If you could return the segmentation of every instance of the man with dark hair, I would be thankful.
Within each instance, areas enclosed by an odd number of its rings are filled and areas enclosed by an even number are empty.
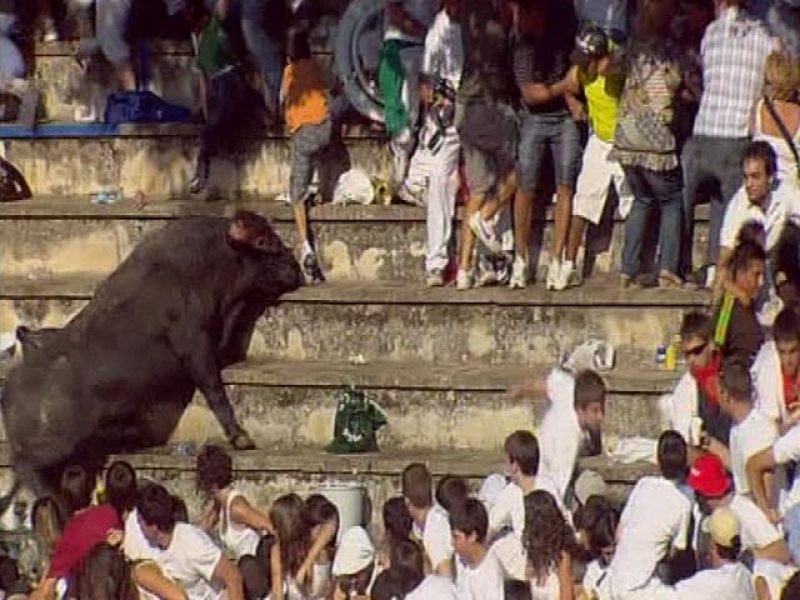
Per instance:
[[[405,468],[401,477],[401,487],[418,536],[422,540],[424,549],[435,574],[453,578],[453,551],[451,533],[447,512],[441,506],[433,504],[432,483],[432,477],[427,467],[420,463],[412,463]]]
[[[615,599],[632,600],[657,598],[668,587],[657,577],[656,568],[658,563],[669,556],[673,549],[681,551],[687,548],[690,523],[691,503],[679,486],[687,470],[687,446],[681,435],[674,431],[664,431],[658,441],[657,456],[661,476],[648,476],[639,480],[630,495],[620,519],[617,549],[608,569],[607,585]]]
[[[455,587],[451,579],[434,573],[425,576],[424,561],[422,551],[417,544],[409,540],[405,540],[398,543],[391,549],[390,572],[396,572],[401,579],[405,600],[460,600],[457,595]]]
[[[754,392],[756,405],[761,412],[777,424],[781,433],[785,433],[800,421],[800,355],[800,317],[793,307],[782,309],[776,318],[772,328],[772,339],[765,342],[761,347],[755,359],[751,372],[755,388]]]
[[[446,475],[440,479],[436,489],[435,497],[437,502],[441,506],[449,513],[458,506],[464,503],[469,496],[469,490],[465,479],[461,477]]]
[[[560,501],[569,504],[567,491],[574,476],[577,459],[584,449],[591,446],[591,442],[600,438],[605,409],[606,384],[595,371],[586,370],[574,377],[556,368],[547,379],[547,394],[551,401],[551,405],[544,418],[538,433],[541,451],[541,463],[540,474],[547,477],[555,483],[558,493],[553,495]]]
[[[685,315],[680,328],[681,350],[686,360],[687,372],[681,377],[673,393],[662,397],[660,407],[669,428],[678,432],[686,441],[692,458],[706,451],[712,452],[728,464],[729,456],[728,449],[731,421],[720,409],[718,385],[718,378],[721,365],[721,355],[716,352],[712,340],[712,321],[706,314],[693,311]]]
[[[150,484],[141,491],[137,504],[138,522],[142,532],[149,544],[160,551],[157,561],[165,574],[184,589],[189,600],[244,600],[241,576],[237,568],[223,556],[221,551],[202,530],[186,523],[175,523],[173,498],[161,485]]]
[[[731,284],[730,291],[726,291],[717,310],[714,337],[715,346],[721,351],[723,369],[729,362],[738,362],[750,368],[764,340],[764,334],[756,313],[754,303],[763,286],[766,263],[766,256],[763,248],[755,242],[747,241],[739,244],[732,254],[729,264],[731,275]]]
[[[720,376],[720,405],[723,412],[730,417],[734,424],[731,430],[730,442],[731,469],[733,474],[734,486],[737,494],[750,495],[750,487],[747,479],[746,468],[747,461],[754,455],[763,450],[770,447],[778,436],[777,428],[773,422],[753,407],[752,388],[750,375],[746,367],[737,363],[729,363],[723,370]],[[774,488],[775,481],[771,474],[766,476],[768,478],[767,487],[774,493],[770,496],[774,503],[777,498],[777,492]]]
[[[506,464],[505,469],[507,477],[510,481],[500,494],[489,512],[489,524],[490,538],[494,538],[504,527],[509,526],[516,537],[521,539],[524,527],[524,496],[533,491],[542,489],[549,492],[555,497],[560,506],[562,505],[556,484],[549,478],[539,475],[540,458],[538,441],[530,431],[518,430],[509,435],[505,440]]]
[[[775,189],[776,180],[777,160],[775,152],[770,144],[764,141],[756,141],[747,146],[742,162],[743,184],[727,205],[721,227],[718,266],[714,288],[715,295],[720,296],[726,284],[730,284],[732,279],[731,262],[742,229],[749,223],[757,223],[763,226],[765,234],[764,250],[770,252],[777,247],[786,226],[793,200],[781,188]]]
[[[490,552],[486,542],[488,527],[488,516],[484,506],[478,499],[470,498],[450,513],[450,524],[452,531],[454,549],[460,562],[457,571],[456,585],[460,599],[502,600],[504,591],[504,576],[500,563],[494,554]]]

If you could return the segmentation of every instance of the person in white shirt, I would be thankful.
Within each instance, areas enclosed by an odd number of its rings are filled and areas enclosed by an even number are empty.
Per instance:
[[[540,459],[539,446],[536,437],[528,431],[518,429],[506,438],[504,445],[506,456],[506,475],[510,481],[499,495],[489,512],[489,538],[493,539],[506,527],[510,527],[513,534],[518,538],[522,537],[524,525],[524,496],[537,489],[546,490],[559,500],[559,506],[562,506],[560,499],[561,494],[554,482],[546,477],[539,475]]]
[[[460,140],[453,121],[455,92],[459,85],[464,62],[464,55],[459,22],[460,0],[445,0],[425,38],[422,72],[421,94],[424,104],[428,107],[415,152],[411,159],[407,176],[397,193],[399,198],[411,204],[425,204],[427,209],[427,242],[426,259],[427,285],[440,286],[445,284],[445,271],[449,261],[448,249],[451,239],[456,196],[458,189],[458,166],[460,155]]]
[[[363,527],[355,526],[345,531],[340,540],[332,567],[332,574],[335,579],[335,591],[334,598],[343,598],[364,597],[369,595],[378,573],[375,548],[367,532]]]
[[[401,485],[402,493],[405,498],[416,529],[423,543],[424,550],[429,560],[434,573],[452,579],[454,575],[452,537],[447,513],[441,506],[433,504],[432,487],[432,478],[426,466],[420,463],[412,463],[405,468],[401,477]]]
[[[401,576],[403,593],[406,600],[459,600],[455,586],[451,578],[433,574],[425,575],[423,552],[417,544],[407,539],[396,544],[392,551],[391,567],[389,571],[397,573]]]
[[[735,425],[731,428],[730,443],[731,466],[736,494],[750,495],[750,487],[747,479],[746,468],[747,461],[755,454],[771,446],[778,436],[777,428],[774,422],[753,407],[751,378],[748,369],[742,364],[736,362],[725,365],[719,379],[720,399],[720,406],[723,412],[731,418]],[[772,504],[774,507],[778,492],[775,488],[775,480],[772,474],[765,474],[768,479],[766,486],[772,491]]]
[[[706,600],[710,599],[741,600],[755,600],[756,596],[750,573],[738,559],[741,548],[740,531],[740,523],[735,513],[729,508],[722,507],[715,509],[708,520],[708,529],[711,539],[709,552],[711,568],[700,571],[691,577],[675,584],[676,598],[682,600]]]
[[[186,523],[175,523],[172,498],[162,486],[153,484],[145,487],[141,492],[137,504],[138,521],[142,532],[150,545],[161,550],[158,561],[165,574],[185,589],[187,600],[244,600],[241,576],[237,568],[223,556],[221,551],[202,530]]]
[[[666,431],[659,436],[657,454],[661,476],[655,477],[649,476],[639,480],[630,495],[621,516],[616,551],[608,569],[608,575],[603,583],[604,593],[617,600],[651,600],[669,588],[657,577],[656,568],[659,562],[670,557],[673,550],[683,550],[687,548],[690,523],[691,503],[678,484],[685,474],[687,466],[687,447],[682,437],[676,431]]]
[[[501,565],[495,555],[489,551],[486,541],[488,529],[488,516],[482,503],[474,498],[468,498],[465,502],[452,510],[449,517],[453,540],[453,546],[459,561],[457,571],[456,584],[459,600],[503,600],[504,592],[504,577]]]
[[[742,548],[751,551],[756,560],[773,561],[784,564],[788,563],[790,559],[788,549],[782,535],[755,503],[746,496],[739,494],[734,494],[730,479],[724,466],[717,456],[709,454],[697,458],[693,464],[687,480],[695,495],[703,513],[708,514],[720,507],[728,507],[735,513],[740,523]],[[750,478],[749,482],[754,495],[758,485]]]
[[[765,342],[760,349],[752,366],[751,373],[753,379],[756,408],[775,422],[781,434],[785,433],[800,421],[800,317],[794,309],[787,308],[778,313],[772,328],[772,339]]]
[[[777,159],[774,150],[767,142],[756,141],[747,146],[742,162],[744,183],[726,206],[721,228],[719,256],[714,291],[716,297],[720,297],[723,288],[731,283],[732,277],[730,270],[732,256],[741,230],[749,221],[763,225],[765,234],[764,248],[768,253],[777,247],[793,208],[794,201],[789,193],[782,189],[775,190],[776,182]]]
[[[680,328],[681,350],[686,360],[687,371],[680,379],[673,392],[660,398],[660,408],[666,427],[680,433],[688,445],[690,461],[703,452],[713,452],[729,465],[730,458],[728,449],[731,425],[730,419],[720,411],[717,382],[721,364],[721,356],[715,350],[712,338],[713,325],[709,315],[695,311],[684,315]]]
[[[538,437],[541,456],[539,475],[554,482],[558,490],[558,498],[568,506],[567,491],[573,477],[578,456],[591,435],[599,438],[604,417],[606,386],[602,378],[594,371],[584,370],[575,377],[561,369],[555,368],[544,383],[528,382],[508,390],[511,396],[529,395],[544,391],[551,403],[538,431]]]
[[[601,587],[608,574],[608,568],[616,550],[616,533],[619,522],[619,514],[606,497],[599,495],[595,495],[588,498],[587,502],[576,511],[574,519],[574,525],[577,532],[579,542],[588,556],[587,560],[591,559],[586,568],[582,583],[583,594],[591,599],[598,598],[601,593]]]

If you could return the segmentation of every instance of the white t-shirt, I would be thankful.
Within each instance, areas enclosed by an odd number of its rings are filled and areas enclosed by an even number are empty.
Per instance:
[[[187,594],[189,600],[221,600],[224,596],[224,591],[212,583],[214,571],[222,557],[221,551],[201,529],[185,523],[177,523],[173,532],[172,540],[168,548],[164,551],[160,562],[165,574],[183,587]]]
[[[716,569],[709,569],[700,571],[690,578],[679,582],[675,587],[680,600],[754,600],[755,592],[752,580],[752,576],[745,566],[738,562],[726,564]]]
[[[783,422],[788,416],[785,405],[782,371],[780,365],[780,360],[776,344],[772,339],[763,343],[757,354],[750,371],[753,384],[755,405],[761,413],[777,422]]]
[[[527,557],[525,549],[520,538],[515,535],[509,533],[494,541],[490,548],[490,552],[495,555],[503,571],[505,579],[527,580]]]
[[[740,522],[742,549],[747,550],[757,550],[762,549],[784,538],[776,527],[771,523],[753,501],[745,496],[735,494],[729,506]]]
[[[452,534],[449,522],[449,517],[446,511],[438,504],[434,504],[434,506],[428,511],[425,522],[424,528],[421,532],[417,531],[418,536],[422,539],[424,549],[434,569],[443,561],[451,559],[454,553],[452,541]]]
[[[479,565],[474,568],[459,560],[459,567],[457,571],[456,586],[459,600],[504,600],[504,574],[498,559],[493,552],[489,551]]]
[[[747,417],[740,423],[736,424],[731,428],[730,437],[730,450],[734,485],[737,493],[742,494],[750,493],[750,489],[746,473],[746,464],[750,457],[771,446],[778,436],[778,431],[775,422],[753,408]]]
[[[567,489],[572,477],[580,448],[586,436],[580,426],[574,407],[574,396],[575,382],[571,375],[559,369],[554,369],[549,376],[547,382],[547,390],[551,405],[544,418],[538,432],[541,461],[538,475],[546,477],[554,482],[559,492],[559,499],[563,502]]]
[[[464,53],[460,25],[452,20],[445,10],[441,10],[437,15],[425,38],[422,72],[432,76],[438,76],[446,80],[457,90],[460,82],[464,63]]]
[[[514,534],[518,537],[522,537],[525,523],[524,500],[524,494],[521,488],[515,483],[509,483],[503,490],[489,513],[489,531],[496,532],[505,526],[510,525]],[[536,475],[534,483],[534,490],[541,490],[546,491],[552,495],[562,512],[565,512],[562,500],[556,485],[549,477]]]
[[[428,575],[415,589],[405,596],[405,600],[460,600],[455,587],[453,583],[447,578],[435,575]]]
[[[800,460],[800,425],[796,425],[774,442],[772,448],[776,463],[780,464],[784,464],[788,462]]]
[[[743,225],[750,221],[754,221],[763,225],[766,233],[766,249],[771,250],[780,238],[789,215],[791,201],[781,189],[773,191],[766,211],[751,203],[743,186],[729,202],[723,219],[720,237],[720,245],[729,249],[736,248],[736,239]]]
[[[605,568],[600,564],[599,560],[595,559],[588,564],[582,581],[582,586],[586,595],[590,597],[598,597],[600,586],[607,574],[607,567]]]
[[[411,19],[422,25],[426,30],[431,26],[438,11],[440,4],[438,0],[392,0],[392,3],[399,3]],[[406,34],[398,27],[391,22],[387,15],[385,22],[385,29],[384,40],[400,40],[416,42],[422,42],[423,38],[417,38]]]
[[[129,561],[133,562],[152,561],[158,564],[162,563],[161,559],[163,551],[151,545],[144,536],[138,521],[138,513],[135,508],[127,515],[124,525],[124,535],[122,548],[125,556]],[[137,586],[141,600],[159,600],[156,596]]]
[[[642,586],[651,578],[658,562],[664,558],[672,547],[679,549],[686,549],[691,507],[691,502],[675,483],[662,477],[643,477],[635,486],[622,513],[618,533],[619,540],[614,557],[609,567],[609,575],[612,579],[615,590],[632,590]]]

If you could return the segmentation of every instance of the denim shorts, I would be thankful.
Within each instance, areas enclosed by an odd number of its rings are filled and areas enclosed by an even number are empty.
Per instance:
[[[580,128],[568,113],[535,114],[523,109],[517,165],[519,186],[522,191],[532,193],[537,187],[545,151],[551,151],[555,172],[555,181],[557,186],[568,187],[574,190],[581,164],[582,148]]]
[[[503,177],[514,170],[518,137],[518,122],[513,110],[506,104],[497,102],[493,103],[473,102],[468,104],[457,104],[456,110],[455,123],[461,141],[467,181],[471,194],[481,196],[491,193]]]

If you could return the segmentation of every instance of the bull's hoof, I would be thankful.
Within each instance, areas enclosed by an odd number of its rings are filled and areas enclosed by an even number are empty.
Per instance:
[[[257,448],[247,432],[241,429],[239,429],[231,441],[233,447],[237,450],[251,450]]]

